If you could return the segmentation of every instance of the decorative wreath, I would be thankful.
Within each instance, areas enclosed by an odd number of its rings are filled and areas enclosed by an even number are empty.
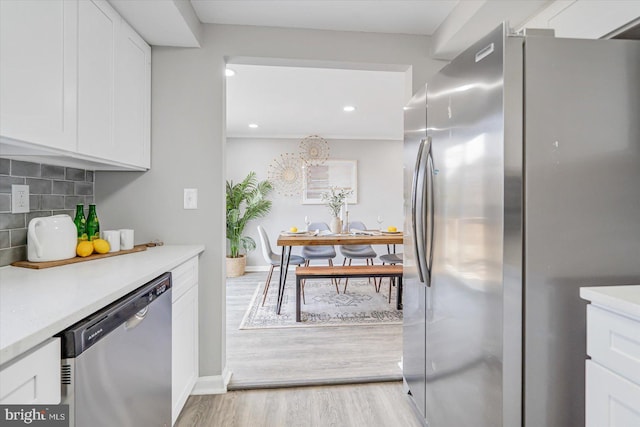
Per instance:
[[[299,156],[292,153],[284,153],[272,160],[268,170],[268,177],[277,192],[285,196],[293,196],[301,193],[302,185],[302,161]]]
[[[306,164],[316,165],[324,163],[329,157],[329,146],[327,141],[318,135],[311,135],[301,140],[300,145],[300,157]]]

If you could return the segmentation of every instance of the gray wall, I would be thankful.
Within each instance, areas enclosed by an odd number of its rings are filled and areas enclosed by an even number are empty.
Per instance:
[[[158,237],[169,244],[206,244],[206,251],[200,260],[200,376],[221,375],[225,365],[225,293],[224,262],[226,241],[224,231],[225,135],[225,92],[224,71],[226,59],[236,57],[254,57],[328,61],[363,64],[402,64],[412,67],[413,89],[425,83],[445,63],[429,59],[430,41],[428,37],[418,36],[302,30],[245,26],[205,25],[201,49],[154,47],[152,53],[152,169],[147,173],[127,172],[97,172],[96,196],[102,220],[119,227],[135,228],[137,243]],[[199,188],[198,210],[182,210],[183,188]]]
[[[381,215],[384,221],[382,226],[394,225],[401,229],[403,221],[403,188],[402,141],[354,140],[329,140],[331,159],[357,160],[358,174],[358,203],[349,207],[349,216],[351,220],[360,220],[369,228],[378,228],[377,216]],[[293,225],[302,230],[305,226],[304,217],[308,215],[311,221],[330,222],[331,216],[327,206],[302,204],[300,195],[292,197],[286,197],[274,191],[268,196],[273,203],[272,209],[268,216],[249,223],[246,234],[254,238],[258,245],[258,250],[250,252],[247,260],[248,266],[267,266],[260,249],[260,242],[256,228],[257,225],[262,225],[269,235],[273,250],[277,251],[275,241],[278,231],[287,230]],[[227,143],[227,179],[239,182],[251,171],[256,171],[259,180],[267,179],[268,168],[272,159],[285,152],[298,153],[300,140],[284,139],[256,139],[228,138]],[[375,247],[377,254],[386,253],[386,247]],[[338,250],[338,257],[333,261],[342,263],[342,259]],[[293,253],[300,252],[295,249]]]
[[[64,214],[74,217],[76,204],[85,204],[85,216],[88,212],[88,204],[93,203],[94,185],[94,172],[87,170],[0,158],[0,266],[6,266],[13,262],[27,259],[27,228],[29,223],[33,218]],[[12,184],[24,184],[29,185],[29,204],[30,212],[13,214],[11,210],[11,188]]]

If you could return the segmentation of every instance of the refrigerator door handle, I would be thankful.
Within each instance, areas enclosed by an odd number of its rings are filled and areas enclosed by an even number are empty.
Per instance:
[[[423,233],[418,231],[418,227],[422,228],[422,208],[424,205],[423,196],[418,200],[419,187],[424,188],[420,180],[425,176],[421,172],[423,164],[424,145],[427,139],[421,139],[415,165],[412,187],[411,200],[411,209],[412,229],[418,275],[420,282],[425,283],[425,271],[423,268],[424,257],[420,248],[424,248],[424,243],[422,239]],[[420,217],[420,224],[417,222]],[[424,190],[420,192],[424,195]],[[420,210],[418,212],[418,206],[420,206]]]
[[[435,208],[434,185],[435,172],[433,154],[431,141],[431,137],[429,137],[429,148],[427,154],[427,171],[426,175],[429,186],[427,191],[428,195],[428,213],[429,215],[428,220],[429,232],[428,237],[429,247],[428,263],[426,263],[427,274],[429,279],[427,286],[431,287],[431,275],[433,263],[433,248],[435,225]]]

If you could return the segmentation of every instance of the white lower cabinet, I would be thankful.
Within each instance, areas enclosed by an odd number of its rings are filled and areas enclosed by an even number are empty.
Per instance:
[[[172,393],[172,425],[176,421],[198,378],[198,258],[193,258],[172,270],[173,289],[172,294]]]
[[[61,397],[60,362],[60,338],[52,338],[23,355],[6,363],[0,370],[0,404],[59,404]]]
[[[640,386],[620,376],[592,361],[586,361],[586,427],[640,427]]]
[[[586,427],[640,427],[640,320],[590,304],[587,308],[587,352],[592,359],[586,361]]]

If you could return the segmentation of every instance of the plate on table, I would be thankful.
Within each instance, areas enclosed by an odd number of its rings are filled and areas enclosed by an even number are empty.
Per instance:
[[[381,233],[387,235],[395,235],[402,234],[402,231],[388,231],[382,230]]]
[[[290,236],[294,236],[305,235],[309,233],[306,231],[298,231],[294,232],[288,231],[282,231],[281,234],[283,235]]]
[[[374,236],[379,234],[380,233],[376,230],[366,230],[354,229],[350,229],[351,233],[349,234],[356,235],[365,235]]]

